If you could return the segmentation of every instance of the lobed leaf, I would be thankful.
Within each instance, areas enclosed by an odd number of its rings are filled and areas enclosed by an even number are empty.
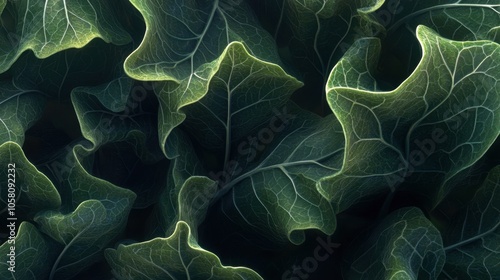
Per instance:
[[[329,104],[343,126],[346,139],[346,151],[342,171],[338,174],[322,180],[318,187],[319,191],[336,205],[335,209],[342,211],[363,197],[395,189],[402,181],[416,181],[415,186],[419,186],[418,180],[433,180],[434,189],[426,189],[428,194],[433,194],[434,200],[431,204],[438,203],[452,188],[445,182],[477,161],[491,146],[500,133],[500,101],[497,94],[500,90],[500,63],[490,58],[500,56],[500,45],[490,41],[461,42],[445,39],[426,27],[420,25],[416,32],[423,49],[423,56],[417,68],[397,89],[387,92],[378,90],[376,81],[371,74],[376,64],[380,47],[377,38],[360,39],[332,71],[327,88]]]
[[[204,110],[199,110],[189,116],[191,122],[198,122],[197,128],[201,127],[198,123],[203,122],[202,129],[191,129],[197,136],[205,139],[204,144],[211,148],[221,147],[219,136],[228,134],[231,129],[231,122],[238,123],[241,127],[241,131],[251,129],[254,124],[243,120],[250,114],[259,122],[264,122],[271,113],[271,107],[284,104],[293,91],[302,84],[284,72],[278,65],[260,60],[248,53],[244,45],[238,42],[229,43],[222,55],[216,60],[203,66],[203,71],[208,74],[186,78],[179,85],[172,83],[160,83],[156,90],[160,103],[159,123],[160,143],[163,148],[171,131],[186,119],[186,114],[192,113],[188,105],[198,102],[204,106],[209,106]],[[213,102],[224,102],[220,108],[213,108]],[[230,104],[231,112],[225,112],[226,104]],[[232,132],[235,137],[243,137],[242,133]],[[165,150],[167,157],[172,157]],[[250,107],[246,102],[253,104]]]
[[[43,210],[56,209],[61,206],[61,198],[58,192],[50,180],[33,165],[26,157],[22,149],[17,143],[11,142],[7,142],[0,145],[0,167],[1,165],[0,175],[4,180],[0,189],[0,197],[1,217],[5,219],[10,216],[14,216],[20,219],[30,219],[38,212]],[[10,201],[9,193],[14,194],[15,202]],[[9,215],[8,208],[14,208],[14,215]],[[14,207],[8,207],[9,202],[14,205]]]
[[[9,2],[5,5],[4,1],[2,17],[13,21],[12,26],[3,25],[0,35],[0,73],[6,72],[25,50],[32,50],[38,58],[44,58],[66,49],[83,47],[95,38],[101,38],[105,41],[120,45],[130,42],[130,37],[117,20],[109,3],[96,0],[85,1],[81,0],[69,2],[61,0],[35,1],[22,0]]]
[[[245,3],[238,5],[231,5],[231,1],[227,0],[208,1],[210,0],[194,1],[170,0],[166,1],[151,0],[143,1],[131,0],[132,4],[141,12],[146,23],[146,32],[142,43],[127,59],[124,66],[127,74],[133,78],[140,80],[152,80],[156,81],[171,80],[179,83],[185,79],[191,80],[196,77],[203,80],[208,78],[209,69],[205,64],[217,60],[230,43],[234,41],[244,42],[252,54],[262,59],[273,62],[279,61],[271,37],[260,28],[256,20]]]
[[[227,217],[245,227],[249,227],[276,243],[283,243],[289,241],[295,244],[300,244],[305,240],[304,229],[318,229],[327,234],[332,234],[336,228],[335,212],[332,206],[314,187],[321,178],[337,173],[340,169],[344,149],[343,134],[337,120],[332,116],[321,118],[293,107],[291,103],[286,108],[290,118],[277,130],[273,131],[266,125],[255,133],[257,139],[264,132],[271,131],[272,139],[264,138],[272,141],[258,141],[254,143],[247,139],[231,144],[235,146],[230,157],[231,161],[222,172],[218,172],[217,177],[221,188],[214,199],[222,199],[222,209]]]
[[[41,231],[45,233],[53,239],[60,243],[62,247],[50,271],[49,279],[68,279],[76,275],[97,261],[102,257],[102,252],[108,245],[124,228],[127,216],[133,202],[129,198],[125,197],[123,199],[112,201],[87,200],[81,203],[72,213],[64,214],[52,211],[40,213],[34,220],[40,225]]]
[[[231,267],[223,266],[216,255],[201,248],[191,236],[190,228],[185,222],[178,222],[174,232],[169,238],[157,238],[145,242],[128,245],[121,245],[116,249],[107,249],[105,253],[108,261],[113,270],[114,275],[119,279],[235,279],[262,279],[258,274],[249,268],[241,267]]]

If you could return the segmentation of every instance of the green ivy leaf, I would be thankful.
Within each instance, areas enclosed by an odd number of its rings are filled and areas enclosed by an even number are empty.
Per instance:
[[[217,72],[212,76],[202,99],[192,106],[186,106],[184,110],[186,117],[186,129],[197,138],[202,145],[209,149],[219,149],[224,150],[228,153],[232,141],[246,137],[249,131],[268,122],[270,118],[277,114],[276,111],[285,106],[293,92],[303,84],[284,72],[282,68],[277,65],[260,60],[250,55],[244,46],[236,42],[229,45],[217,63]]]
[[[500,43],[499,29],[500,25],[500,4],[494,0],[448,0],[426,1],[393,1],[388,1],[375,14],[380,24],[386,28],[386,54],[392,59],[380,67],[385,72],[394,78],[403,75],[410,75],[415,65],[419,62],[421,53],[414,31],[418,25],[424,25],[434,30],[443,37],[454,40],[463,41],[491,40]],[[388,78],[388,83],[392,79]]]
[[[500,268],[498,264],[500,263],[500,165],[491,170],[482,186],[477,191],[475,195],[472,199],[452,220],[453,221],[446,232],[443,236],[443,242],[445,246],[446,258],[446,263],[443,271],[443,275],[449,278],[458,277],[461,279],[493,279],[500,274]]]
[[[217,190],[216,183],[212,180],[202,175],[207,174],[200,161],[194,152],[189,138],[180,130],[174,130],[167,144],[168,149],[176,152],[175,158],[171,162],[165,187],[161,193],[158,205],[154,212],[151,222],[152,236],[168,236],[174,232],[177,222],[182,220],[188,224],[193,230],[192,234],[196,239],[198,226],[204,219],[210,202]]]
[[[101,258],[104,248],[121,233],[124,228],[127,216],[133,202],[125,196],[122,200],[109,201],[88,200],[81,203],[72,213],[66,214],[51,211],[42,213],[34,219],[40,226],[42,231],[58,242],[63,245],[63,249],[59,253],[51,269],[49,279],[68,279],[74,276]]]
[[[151,113],[135,110],[146,97],[148,93],[143,85],[136,85],[133,89],[134,81],[128,78],[122,77],[105,84],[94,87],[81,87],[77,88],[72,91],[72,102],[80,124],[82,135],[91,142],[96,147],[112,142],[116,142],[128,138],[133,138],[145,140],[145,135],[151,135],[153,128],[150,124],[152,118],[150,117]]]
[[[287,59],[304,74],[321,77],[320,84],[325,84],[330,70],[354,41],[358,38],[371,35],[371,26],[376,22],[368,16],[384,4],[384,0],[363,0],[357,1],[335,0],[307,0],[303,1],[293,0],[271,0],[257,2],[265,8],[256,12],[261,13],[263,20],[272,21],[274,30],[270,31],[278,42],[287,41],[286,47],[292,56]]]
[[[69,99],[71,91],[77,87],[84,86],[89,87],[109,82],[119,75],[123,73],[123,61],[128,54],[132,49],[131,45],[119,46],[108,44],[101,40],[93,40],[82,48],[68,49],[54,54],[44,59],[39,59],[31,52],[26,52],[21,55],[12,66],[7,73],[11,75],[14,84],[25,89],[35,90],[42,92],[47,96],[49,100],[56,100],[61,103]]]
[[[38,58],[45,58],[65,49],[82,47],[95,38],[102,38],[104,41],[119,45],[127,44],[130,40],[130,36],[123,29],[115,16],[110,3],[95,0],[83,1],[82,0],[70,2],[58,0],[36,1],[21,0],[7,3],[1,16],[14,22],[10,28],[5,27],[0,34],[0,73],[5,72],[25,50],[32,50]]]
[[[42,231],[61,244],[63,248],[58,253],[56,261],[50,265],[50,279],[67,279],[76,275],[96,262],[102,260],[102,252],[108,245],[122,233],[125,227],[129,213],[136,197],[133,192],[91,175],[87,170],[92,170],[92,156],[103,142],[99,139],[94,145],[84,140],[70,144],[56,153],[48,160],[40,165],[56,185],[62,199],[62,206],[59,211],[47,211],[39,213],[34,219],[40,226]],[[94,137],[89,133],[89,138]]]
[[[480,1],[468,0],[440,0],[431,2],[419,1],[402,2],[399,8],[383,22],[387,27],[387,31],[389,35],[400,33],[396,35],[405,38],[400,34],[407,33],[418,25],[425,25],[437,31],[440,35],[454,40],[471,41],[493,39],[496,33],[495,29],[500,28],[500,4],[494,0],[484,0]],[[406,29],[405,24],[411,27]]]
[[[273,124],[269,123],[249,133],[249,137],[231,143],[231,154],[226,156],[230,159],[223,170],[211,175],[219,181],[220,189],[213,200],[222,199],[222,211],[230,220],[259,233],[278,244],[290,241],[295,244],[301,244],[305,239],[304,229],[318,229],[328,235],[332,234],[336,228],[335,212],[332,206],[315,188],[316,183],[322,178],[338,172],[341,168],[344,149],[344,137],[339,123],[332,115],[322,118],[296,108],[290,103],[285,108],[291,119],[286,120],[279,129],[272,130]],[[269,132],[273,139],[260,137]],[[250,142],[252,137],[257,138],[255,143]]]
[[[208,96],[204,102],[210,103],[205,111],[198,111],[190,117],[191,121],[204,123],[202,130],[193,129],[192,132],[204,138],[203,144],[211,148],[216,148],[225,145],[219,140],[220,135],[226,135],[231,129],[230,122],[226,128],[227,118],[234,123],[238,122],[242,130],[234,132],[232,137],[242,137],[244,132],[254,126],[255,122],[244,121],[245,117],[251,114],[257,123],[263,123],[272,113],[272,106],[283,106],[294,90],[301,86],[300,82],[288,75],[277,65],[260,60],[249,54],[247,49],[240,42],[233,42],[227,46],[222,55],[216,60],[203,66],[208,75],[194,76],[184,80],[180,84],[170,83],[164,83],[158,84],[156,90],[160,103],[159,122],[160,144],[164,147],[166,141],[172,130],[184,121],[189,113],[187,106],[200,101],[204,96]],[[225,102],[220,104],[234,103],[229,116],[225,110],[210,112],[216,108],[211,108],[214,98],[209,96],[216,96],[216,101]],[[166,155],[170,158],[169,152],[165,151]],[[251,103],[247,108],[247,102]]]
[[[352,255],[351,265],[347,273],[347,279],[436,279],[444,265],[445,257],[441,236],[439,232],[418,208],[403,208],[397,210],[389,215],[373,229],[368,237],[357,247]]]
[[[145,242],[137,243],[130,245],[121,245],[116,249],[106,249],[105,254],[106,258],[113,270],[114,275],[119,279],[235,279],[262,279],[257,273],[250,269],[243,267],[231,267],[223,266],[218,257],[214,254],[201,248],[193,238],[190,231],[190,227],[185,222],[178,222],[174,232],[169,238],[156,238]]]
[[[255,0],[254,8],[262,23],[273,36],[278,46],[281,57],[285,64],[290,67],[287,71],[302,79],[305,85],[296,95],[302,106],[326,116],[329,112],[324,90],[330,71],[356,39],[371,36],[379,30],[383,29],[373,18],[372,14],[383,4],[385,0],[361,0],[357,1],[341,0]]]
[[[192,1],[171,0],[165,1],[149,0],[145,1],[131,0],[132,4],[141,12],[146,23],[146,32],[142,44],[125,60],[125,69],[128,75],[139,80],[153,80],[157,81],[170,80],[180,83],[183,79],[206,79],[209,72],[204,64],[218,59],[224,51],[229,43],[236,41],[243,42],[254,56],[270,61],[275,62],[279,60],[271,37],[262,29],[244,2],[239,5],[231,5],[229,0],[212,0]]]
[[[452,189],[446,182],[461,171],[475,163],[491,146],[500,133],[500,115],[499,82],[500,64],[491,57],[500,57],[500,46],[490,41],[466,42],[453,41],[441,37],[427,27],[419,26],[417,34],[424,53],[420,63],[411,76],[394,90],[387,92],[378,90],[376,81],[371,74],[376,64],[380,48],[379,41],[373,38],[362,39],[352,48],[332,71],[327,87],[329,104],[341,123],[346,134],[346,150],[344,164],[340,173],[322,180],[318,187],[321,193],[335,204],[335,209],[342,211],[363,197],[394,189],[403,181],[414,182],[423,194],[421,188],[430,186],[418,184],[418,179],[431,180],[435,183],[424,192],[428,195],[434,194],[434,201],[429,203],[434,206]]]
[[[262,61],[250,55],[241,43],[235,42],[230,44],[219,60],[214,62],[214,69],[209,83],[195,79],[183,82],[178,86],[171,83],[164,83],[159,95],[161,105],[160,120],[160,130],[167,144],[169,131],[176,126],[172,114],[179,116],[179,122],[184,121],[184,127],[204,148],[214,153],[220,169],[208,170],[208,177],[219,182],[219,190],[212,200],[212,204],[220,199],[224,201],[224,211],[227,216],[241,224],[249,225],[278,243],[290,241],[300,244],[304,239],[303,229],[317,228],[331,235],[335,228],[335,216],[328,202],[321,197],[313,187],[318,180],[339,170],[343,148],[343,134],[338,123],[333,116],[322,119],[299,109],[288,101],[290,94],[302,84],[287,74],[277,65]],[[200,99],[185,104],[181,111],[178,96],[187,96],[178,91],[187,89],[190,94],[198,90],[197,85],[205,88]],[[166,156],[173,157],[176,153],[185,154],[166,144]],[[312,144],[313,138],[318,147]]]
[[[41,91],[27,89],[12,82],[0,81],[0,144],[8,141],[12,141],[22,145],[25,139],[25,133],[41,115],[43,110],[43,105],[45,101],[45,96]]]
[[[135,207],[145,208],[157,201],[159,192],[166,176],[165,172],[168,168],[168,162],[162,154],[157,143],[157,135],[154,123],[157,103],[150,102],[154,94],[152,90],[152,85],[141,82],[137,82],[125,77],[120,77],[100,86],[90,87],[79,87],[73,90],[71,95],[76,114],[84,137],[93,143],[95,152],[92,170],[98,173],[100,177],[109,181],[120,183],[134,191],[138,196]],[[132,149],[134,153],[123,154],[121,149]]]
[[[21,219],[31,219],[38,212],[42,210],[57,209],[61,204],[61,198],[51,181],[34,166],[26,157],[20,146],[16,143],[11,142],[7,142],[0,145],[0,175],[4,181],[0,190],[1,204],[0,202],[1,212],[1,217],[5,220],[9,217],[8,212],[9,193],[15,194],[15,217]],[[13,192],[9,191],[9,184],[14,190]]]
[[[15,238],[5,242],[0,246],[1,266],[0,275],[1,279],[49,279],[49,271],[47,268],[47,263],[53,263],[57,257],[57,251],[61,245],[43,235],[35,226],[28,222],[23,222],[19,225]],[[11,257],[12,253],[11,246],[15,247],[14,253],[15,257],[13,271],[9,271]]]

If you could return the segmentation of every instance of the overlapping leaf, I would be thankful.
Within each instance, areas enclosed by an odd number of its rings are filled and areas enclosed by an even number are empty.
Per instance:
[[[157,141],[155,121],[156,103],[148,104],[153,95],[151,85],[146,83],[134,83],[130,78],[120,77],[106,84],[94,87],[79,87],[72,91],[72,100],[81,128],[82,134],[94,144],[94,150],[98,151],[94,156],[92,171],[102,178],[115,183],[121,183],[137,193],[138,199],[135,206],[143,208],[150,205],[158,200],[157,192],[161,189],[162,183],[165,179],[168,163],[161,154]],[[130,153],[125,155],[121,153],[121,149],[132,149],[136,153]]]
[[[388,56],[394,60],[381,67],[393,77],[398,77],[402,74],[409,75],[413,68],[418,63],[421,54],[418,43],[415,39],[415,28],[419,25],[429,26],[443,37],[454,40],[463,41],[490,40],[500,43],[500,4],[495,0],[449,0],[427,1],[394,1],[389,1],[375,14],[381,25],[385,27],[387,32],[386,45]],[[396,64],[406,69],[400,69],[399,73],[390,68],[396,68]],[[400,4],[394,8],[394,3]]]
[[[34,166],[25,156],[20,146],[17,143],[9,142],[0,145],[0,167],[1,165],[0,175],[4,181],[1,186],[0,191],[0,197],[1,217],[5,219],[9,216],[8,205],[9,199],[15,198],[15,202],[10,204],[15,207],[9,207],[15,209],[12,216],[21,219],[31,219],[38,211],[52,209],[57,209],[61,204],[61,198],[51,181]],[[14,197],[9,196],[9,193],[13,193]]]
[[[288,117],[285,106],[294,90],[302,85],[299,81],[284,72],[282,68],[277,65],[260,60],[250,55],[241,43],[234,42],[229,45],[221,58],[217,62],[217,71],[211,78],[203,98],[193,105],[185,107],[184,111],[186,115],[186,127],[199,141],[206,148],[214,150],[223,150],[228,154],[233,141],[247,137],[248,132],[263,124],[268,123],[273,116],[280,115],[284,118]],[[179,93],[173,92],[170,95]],[[185,85],[181,84],[181,88]]]
[[[44,93],[50,100],[65,101],[69,99],[71,91],[76,87],[83,86],[92,86],[107,83],[118,75],[123,72],[123,61],[128,54],[132,49],[130,45],[122,46],[117,46],[108,44],[101,40],[93,40],[82,48],[64,50],[44,59],[40,59],[30,52],[26,52],[17,59],[15,63],[8,72],[12,77],[13,83],[24,89],[36,90]]]
[[[58,255],[54,263],[49,264],[50,269],[50,279],[69,279],[96,262],[102,259],[102,252],[123,230],[126,224],[129,212],[134,202],[136,196],[132,191],[118,187],[109,182],[90,175],[86,169],[92,170],[92,163],[91,156],[102,142],[97,142],[95,147],[87,141],[82,141],[71,144],[54,154],[52,158],[40,166],[52,180],[58,189],[62,199],[62,206],[59,211],[47,211],[39,213],[34,219],[40,226],[41,230],[62,245],[62,249],[57,251]]]
[[[367,24],[374,23],[370,17],[366,16],[379,8],[385,2],[381,0],[366,0],[356,1],[334,0],[307,0],[303,1],[293,0],[273,0],[271,1],[258,1],[265,9],[255,11],[267,17],[263,20],[272,21],[274,30],[270,31],[278,42],[282,40],[286,42],[286,46],[292,54],[295,66],[299,68],[301,73],[312,71],[311,75],[319,75],[326,80],[329,71],[352,43],[354,39],[369,35],[365,29]],[[277,14],[281,16],[272,16]]]
[[[150,124],[151,118],[151,113],[141,111],[136,109],[147,96],[148,93],[143,84],[136,86],[132,93],[133,79],[124,78],[118,78],[108,83],[95,87],[79,87],[72,91],[72,102],[79,120],[83,136],[97,146],[112,142],[119,141],[131,137],[139,138],[141,134],[152,134],[153,127]],[[131,93],[135,94],[132,98]]]
[[[323,114],[327,114],[328,110],[324,95],[324,86],[328,78],[329,72],[356,39],[372,35],[375,29],[382,29],[371,14],[383,4],[385,0],[362,0],[358,1],[342,0],[263,0],[254,2],[255,11],[269,31],[274,37],[280,47],[280,53],[284,62],[291,67],[290,72],[299,77],[305,82],[305,87],[297,98],[306,106]]]
[[[272,232],[270,238],[282,242],[289,239],[296,243],[302,242],[304,237],[300,230],[312,228],[318,228],[328,233],[332,233],[335,227],[335,218],[330,206],[314,189],[314,183],[323,176],[331,175],[339,170],[343,146],[343,135],[338,123],[333,116],[323,119],[302,111],[287,101],[293,90],[300,86],[299,82],[284,72],[279,66],[259,60],[250,56],[241,43],[231,43],[220,60],[216,64],[218,68],[211,79],[204,97],[198,101],[183,108],[185,127],[196,140],[207,149],[214,152],[220,169],[208,170],[209,177],[220,182],[221,189],[214,198],[214,202],[222,198],[228,203],[224,206],[226,214],[240,223],[249,224],[255,229],[263,233]],[[167,84],[160,96],[160,102],[167,104],[180,95],[175,90],[170,92]],[[178,151],[167,146],[167,155]],[[196,82],[192,81],[189,88],[194,86]],[[187,86],[181,83],[180,88]]]
[[[11,243],[0,245],[3,263],[0,278],[111,279],[110,265],[116,279],[262,279],[255,271],[267,278],[335,278],[346,252],[350,268],[344,275],[353,279],[434,279],[439,278],[494,279],[498,273],[498,167],[493,170],[472,201],[455,217],[457,204],[466,203],[492,163],[497,165],[498,148],[491,148],[500,131],[499,5],[491,0],[386,1],[382,0],[200,0],[60,1],[0,1],[0,163],[7,183],[0,193],[4,205],[7,198],[9,163],[16,164],[16,215],[19,228],[16,239],[16,274],[5,269]],[[438,232],[417,208],[396,209],[404,205],[426,207],[440,202],[443,197],[453,201],[438,208],[447,218],[453,217],[453,227],[434,217],[432,221],[443,230],[444,249]],[[348,244],[356,233],[368,228],[369,238],[333,252],[330,238]],[[386,199],[375,228],[370,228],[378,201],[371,198],[389,191],[398,193]],[[138,48],[121,26],[121,22],[141,44]],[[313,237],[317,233],[330,235],[329,244]],[[325,95],[335,115],[330,115],[324,101]],[[111,250],[115,241],[128,244]],[[2,241],[10,234],[4,226]],[[326,117],[320,117],[302,109],[308,109]],[[397,210],[385,217],[385,209]],[[416,51],[419,41],[423,52]]]
[[[437,1],[416,1],[402,2],[398,12],[393,14],[383,22],[387,29],[388,34],[409,32],[419,24],[425,25],[435,30],[444,37],[456,40],[466,41],[485,40],[498,40],[498,29],[500,26],[500,4],[494,0],[439,0]]]
[[[129,195],[128,197],[124,196],[121,200],[87,200],[83,202],[71,213],[67,214],[63,214],[56,212],[45,212],[35,217],[35,221],[40,225],[42,231],[64,246],[59,253],[50,271],[50,279],[68,279],[74,276],[101,258],[104,249],[124,228],[127,216],[133,202],[133,195]]]
[[[51,161],[42,166],[55,183],[61,195],[63,204],[60,211],[48,211],[39,213],[34,220],[41,226],[41,230],[63,246],[56,260],[50,267],[51,279],[69,279],[102,258],[102,250],[122,232],[126,223],[128,214],[137,196],[129,190],[118,187],[108,182],[90,175],[81,164],[84,159],[93,149],[84,147],[84,143],[69,146]]]
[[[158,238],[148,241],[125,246],[121,245],[116,249],[108,249],[105,253],[107,259],[113,270],[114,275],[119,279],[213,279],[262,279],[257,273],[250,269],[242,267],[231,267],[223,266],[217,256],[201,248],[193,238],[190,231],[190,227],[185,222],[178,222],[174,232],[169,238]]]
[[[95,0],[85,1],[75,1],[71,2],[60,0],[37,1],[21,0],[7,3],[1,15],[5,22],[11,23],[4,25],[0,32],[0,73],[5,72],[25,50],[32,50],[38,58],[45,58],[64,49],[82,47],[95,38],[101,38],[105,41],[120,45],[130,42],[130,37],[122,28],[113,12],[110,3]]]
[[[45,101],[45,96],[41,91],[26,89],[21,86],[11,82],[0,81],[0,144],[4,143],[8,141],[12,141],[21,145],[24,143],[25,133],[41,115],[43,110],[43,104]]]
[[[347,279],[436,279],[444,265],[445,257],[441,236],[439,232],[418,208],[402,208],[392,213],[383,220],[357,248],[352,256],[352,262],[346,274]]]
[[[168,176],[166,184],[160,196],[160,199],[151,221],[152,236],[168,236],[174,232],[177,222],[182,220],[193,229],[192,234],[196,239],[197,235],[197,227],[203,221],[210,203],[217,190],[215,181],[203,176],[206,172],[194,151],[189,139],[181,130],[174,131],[167,144],[167,148],[177,153],[172,161],[168,171]]]
[[[491,170],[483,185],[478,190],[473,198],[453,219],[453,223],[443,236],[443,241],[445,246],[446,258],[446,263],[443,271],[443,275],[449,278],[458,277],[461,279],[494,279],[500,274],[500,268],[498,264],[500,263],[500,167],[498,166]]]
[[[252,54],[262,59],[273,62],[278,62],[277,54],[271,37],[260,26],[244,2],[234,5],[228,0],[210,0],[192,1],[170,0],[166,1],[150,0],[145,1],[131,0],[132,4],[140,11],[144,18],[147,27],[143,42],[127,59],[125,63],[125,70],[131,77],[140,80],[171,80],[179,82],[185,79],[207,79],[213,65],[204,65],[219,58],[230,42],[237,41],[243,42]]]
[[[1,160],[6,162],[3,164],[12,163],[16,165],[17,185],[19,189],[16,193],[20,199],[16,202],[16,216],[20,218],[33,218],[34,213],[38,213],[34,220],[41,225],[41,229],[52,238],[60,243],[60,247],[56,246],[49,249],[55,256],[52,261],[48,259],[44,266],[44,273],[48,274],[49,279],[66,279],[86,268],[101,258],[104,247],[121,233],[127,220],[127,216],[135,198],[135,194],[92,176],[82,167],[82,160],[92,152],[92,148],[84,147],[89,143],[72,144],[59,153],[55,153],[53,159],[39,165],[48,174],[52,181],[36,170],[34,166],[29,163],[22,153],[21,149],[16,143],[8,142],[1,146],[2,152]],[[61,206],[62,197],[62,207],[59,212],[46,210],[55,209]],[[54,184],[61,193],[61,198],[54,187]],[[35,249],[37,245],[32,245],[28,250]],[[74,211],[69,214],[63,214],[67,211]],[[42,251],[38,254],[49,254]]]
[[[16,225],[18,229],[15,239],[9,239],[10,241],[4,243],[0,246],[1,266],[0,275],[1,279],[48,279],[51,271],[47,269],[46,263],[53,263],[56,259],[60,245],[41,234],[35,226],[28,222],[23,222]],[[10,264],[9,262],[12,254],[14,255],[13,272],[9,270]],[[15,248],[14,253],[11,252],[11,246]]]
[[[250,55],[245,47],[240,42],[235,42],[228,45],[221,57],[209,64],[204,65],[207,79],[196,76],[182,81],[179,85],[172,83],[163,83],[156,89],[160,102],[159,124],[160,144],[164,146],[167,138],[173,129],[185,120],[187,114],[183,108],[188,105],[197,102],[206,95],[220,96],[227,102],[235,103],[229,115],[224,115],[228,112],[220,113],[220,108],[208,108],[203,112],[198,112],[190,117],[197,122],[203,121],[205,125],[201,130],[192,129],[199,136],[205,133],[203,144],[211,148],[221,147],[219,135],[227,135],[231,128],[225,126],[226,118],[245,126],[241,131],[247,130],[256,124],[244,120],[245,116],[254,113],[251,118],[255,118],[259,123],[264,121],[271,114],[270,107],[274,104],[284,104],[291,93],[301,85],[298,81],[284,72],[278,65],[262,61]],[[242,137],[240,132],[231,137]],[[210,112],[217,109],[219,112]],[[165,151],[168,157],[172,156]],[[248,106],[247,101],[253,106]]]
[[[251,143],[248,139],[232,143],[234,153],[228,156],[231,160],[224,170],[222,175],[217,178],[222,186],[215,199],[222,197],[224,213],[231,219],[262,234],[278,243],[290,241],[296,244],[304,242],[304,229],[318,229],[328,234],[332,234],[336,227],[335,214],[331,204],[318,193],[314,186],[322,178],[338,172],[341,167],[343,152],[343,134],[336,119],[331,115],[323,119],[296,109],[290,103],[286,108],[293,119],[282,124],[281,130],[272,131],[269,127],[262,127],[250,136],[259,139],[263,132],[271,131],[272,139],[266,137],[267,141]]]
[[[425,192],[435,194],[434,204],[450,191],[450,186],[438,187],[456,174],[476,162],[490,148],[500,131],[500,99],[498,93],[500,89],[500,61],[491,58],[500,56],[500,45],[490,41],[466,42],[453,41],[443,38],[425,26],[418,26],[417,35],[423,49],[423,57],[415,71],[395,90],[388,92],[378,91],[375,80],[371,75],[376,64],[380,47],[377,39],[369,38],[358,41],[333,70],[327,87],[329,104],[343,126],[346,136],[346,151],[342,172],[321,182],[319,189],[323,195],[334,202],[336,209],[343,210],[363,196],[395,189],[403,180],[414,181],[421,177],[434,182],[434,189],[428,187]]]

